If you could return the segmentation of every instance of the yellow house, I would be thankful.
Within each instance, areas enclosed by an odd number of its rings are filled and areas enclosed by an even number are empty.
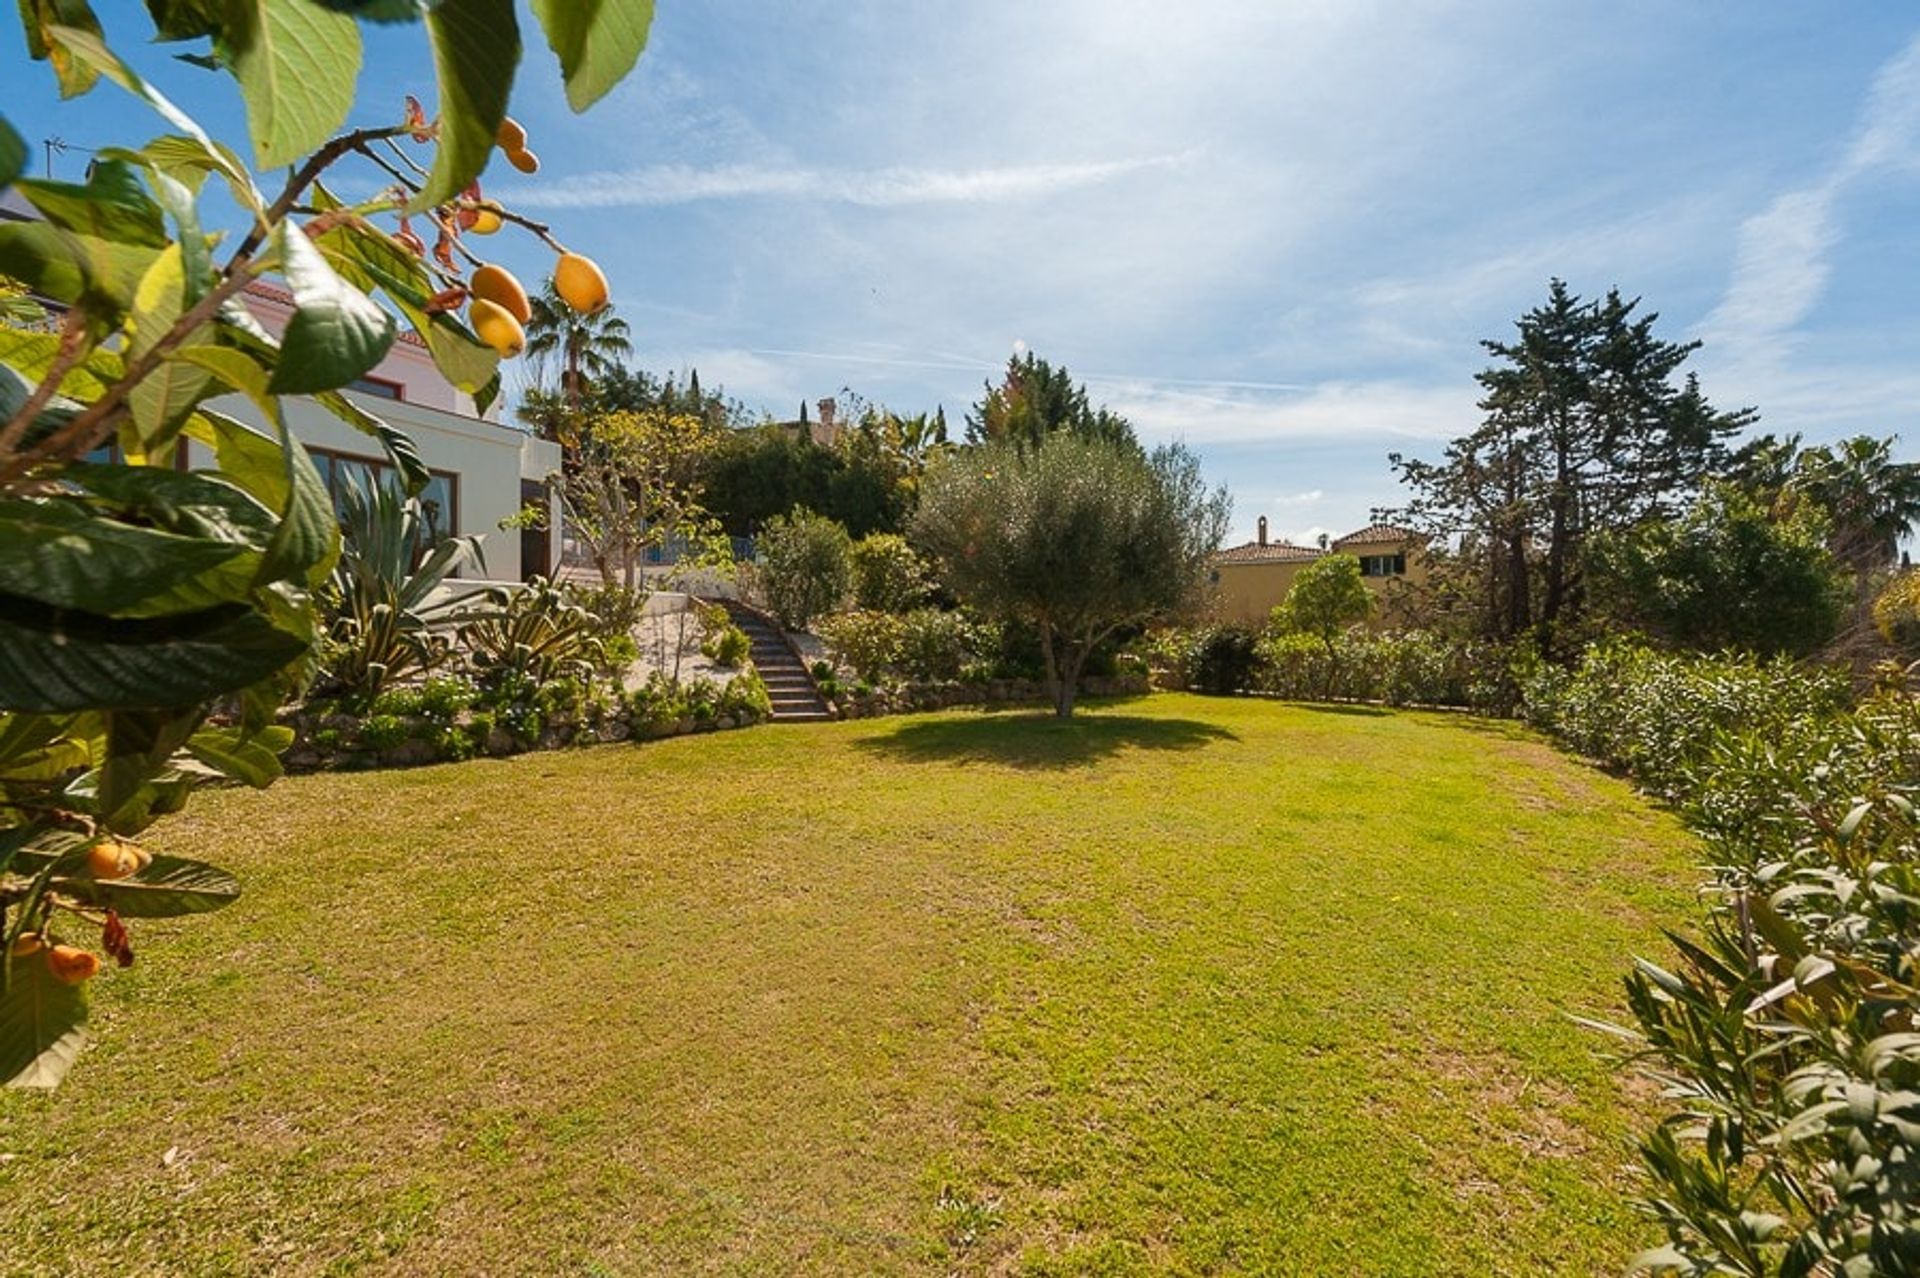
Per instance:
[[[1392,524],[1375,523],[1316,548],[1269,540],[1267,519],[1259,518],[1257,540],[1223,550],[1216,555],[1212,572],[1214,614],[1222,620],[1252,625],[1264,625],[1272,609],[1284,600],[1301,568],[1329,554],[1345,554],[1359,558],[1364,583],[1381,599],[1394,581],[1415,584],[1425,580],[1424,542],[1418,533]]]

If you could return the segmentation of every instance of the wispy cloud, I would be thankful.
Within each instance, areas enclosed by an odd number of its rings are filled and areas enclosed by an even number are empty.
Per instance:
[[[1791,331],[1815,308],[1831,272],[1830,253],[1841,238],[1840,204],[1850,185],[1875,170],[1911,163],[1920,125],[1920,37],[1879,69],[1852,138],[1825,174],[1814,184],[1782,194],[1741,226],[1733,276],[1726,295],[1704,325],[1712,342],[1730,345],[1736,358],[1764,360],[1778,357]]]
[[[569,178],[565,184],[530,190],[516,198],[516,203],[545,208],[570,208],[664,206],[714,200],[778,198],[884,207],[942,203],[984,203],[1033,198],[1108,182],[1134,173],[1177,165],[1188,157],[1184,153],[1111,160],[954,169],[906,167],[854,170],[739,164],[703,168],[680,165],[663,165],[618,172],[596,172]]]

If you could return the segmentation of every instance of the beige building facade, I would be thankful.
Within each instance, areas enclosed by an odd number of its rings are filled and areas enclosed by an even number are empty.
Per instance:
[[[1303,546],[1269,539],[1266,517],[1260,518],[1256,540],[1220,551],[1213,562],[1213,614],[1221,620],[1256,626],[1265,625],[1273,608],[1283,601],[1302,568],[1330,554],[1347,554],[1360,560],[1363,582],[1382,604],[1390,603],[1395,585],[1418,585],[1427,575],[1423,539],[1411,530],[1385,523],[1375,523],[1320,546]],[[1376,612],[1376,622],[1392,621],[1390,611],[1384,606]]]

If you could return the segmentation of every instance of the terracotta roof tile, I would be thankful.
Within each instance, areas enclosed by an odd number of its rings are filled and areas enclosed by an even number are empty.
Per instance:
[[[1217,554],[1216,559],[1222,562],[1291,562],[1308,561],[1319,558],[1324,552],[1315,548],[1303,547],[1284,542],[1271,542],[1263,546],[1257,542],[1250,542],[1223,550]]]
[[[1331,544],[1337,547],[1351,543],[1364,544],[1411,541],[1418,539],[1418,534],[1403,527],[1386,523],[1376,523],[1338,538]]]

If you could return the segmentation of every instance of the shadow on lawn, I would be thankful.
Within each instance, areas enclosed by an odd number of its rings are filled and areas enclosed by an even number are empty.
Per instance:
[[[1238,740],[1236,734],[1212,724],[1183,719],[1166,719],[1108,714],[1078,716],[1068,721],[1059,721],[1051,713],[986,713],[975,717],[916,721],[903,725],[891,733],[857,742],[860,749],[906,761],[988,762],[1021,769],[1064,769],[1086,766],[1127,748],[1158,750],[1193,750],[1219,740]]]

